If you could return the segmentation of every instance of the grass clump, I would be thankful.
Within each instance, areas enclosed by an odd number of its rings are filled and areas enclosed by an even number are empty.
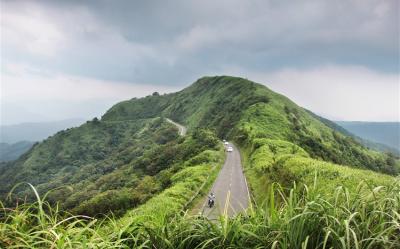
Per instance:
[[[163,219],[156,227],[151,224],[143,224],[138,228],[141,232],[138,244],[145,248],[350,248],[398,248],[400,244],[399,209],[400,211],[399,182],[390,186],[371,188],[365,183],[360,184],[356,193],[350,196],[347,188],[340,186],[333,192],[331,197],[319,194],[319,185],[310,186],[304,185],[300,187],[295,185],[289,191],[289,195],[276,183],[269,193],[269,199],[262,205],[255,207],[244,214],[231,218],[221,216],[219,220],[215,223],[199,217],[195,217],[184,214],[175,216],[171,219]],[[133,237],[138,238],[137,234],[132,234]]]
[[[109,218],[106,227],[102,221],[80,216],[64,216],[59,214],[56,208],[52,208],[40,199],[34,204],[20,206],[13,210],[3,210],[3,217],[0,224],[0,246],[10,248],[165,248],[171,249],[196,248],[277,248],[285,249],[294,248],[341,248],[345,249],[356,248],[400,248],[400,181],[395,181],[391,185],[373,187],[366,182],[360,182],[354,191],[340,185],[328,196],[320,193],[320,189],[325,188],[316,181],[310,186],[294,184],[289,190],[285,189],[278,184],[273,184],[266,200],[262,205],[256,205],[244,213],[231,218],[222,215],[216,223],[199,216],[191,216],[175,207],[168,205],[165,201],[184,189],[183,185],[165,192],[158,198],[156,197],[130,214],[130,220],[126,223],[119,219]]]
[[[48,203],[45,197],[42,200],[35,188],[29,184],[36,197],[36,201],[32,203],[24,203],[13,208],[5,208],[1,203],[0,226],[0,248],[118,248],[123,245],[122,240],[115,240],[111,241],[97,233],[104,222],[87,216],[72,214],[60,211],[58,206],[53,206]]]

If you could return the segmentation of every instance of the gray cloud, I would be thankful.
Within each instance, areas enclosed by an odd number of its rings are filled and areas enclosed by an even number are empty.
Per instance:
[[[298,1],[266,1],[262,0],[246,1],[233,0],[217,1],[110,1],[18,1],[2,1],[2,64],[16,65],[21,64],[57,74],[67,75],[125,84],[140,85],[146,84],[157,85],[172,89],[189,84],[200,76],[220,74],[227,71],[238,75],[245,71],[248,78],[294,70],[314,72],[314,68],[333,65],[353,68],[358,65],[381,75],[398,76],[399,64],[399,1],[392,0]],[[375,84],[383,84],[387,80],[378,81],[374,78]]]

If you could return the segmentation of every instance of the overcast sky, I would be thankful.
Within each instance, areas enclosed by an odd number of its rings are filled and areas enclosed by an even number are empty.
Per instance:
[[[400,90],[399,73],[399,0],[285,1],[281,0],[267,1],[228,0],[224,1],[72,1],[15,1],[1,1],[1,124],[11,124],[21,122],[55,120],[79,117],[88,119],[102,114],[113,104],[121,100],[148,95],[155,91],[163,93],[179,90],[205,75],[228,75],[241,76],[263,84],[274,90],[287,96],[300,105],[332,120],[399,121]]]

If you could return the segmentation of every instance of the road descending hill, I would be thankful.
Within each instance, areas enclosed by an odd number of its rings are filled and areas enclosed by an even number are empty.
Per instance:
[[[217,219],[219,215],[224,214],[231,216],[244,211],[248,206],[250,198],[247,183],[243,171],[240,154],[239,150],[231,143],[230,144],[233,148],[233,152],[225,152],[227,153],[225,162],[214,183],[210,192],[216,196],[215,205],[212,209],[207,206],[208,197],[205,198],[202,207],[201,214],[213,220]]]
[[[179,132],[180,135],[182,136],[186,135],[187,129],[186,127],[173,121],[172,120],[167,118],[166,120],[170,123],[174,125],[178,128]]]
[[[210,192],[216,195],[215,205],[213,208],[209,208],[207,204],[208,200],[207,196],[205,197],[200,209],[201,209],[200,213],[210,219],[217,219],[219,215],[224,214],[232,216],[247,209],[250,198],[246,179],[243,173],[243,169],[241,162],[240,154],[237,148],[230,142],[229,146],[233,147],[233,151],[228,153],[225,146],[226,156],[224,164],[217,177]],[[169,122],[175,125],[179,130],[180,135],[183,136],[188,132],[186,127],[173,121],[170,119],[165,119]]]

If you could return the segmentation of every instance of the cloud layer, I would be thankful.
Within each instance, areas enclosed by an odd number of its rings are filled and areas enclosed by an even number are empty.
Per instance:
[[[267,83],[271,88],[289,96],[301,105],[334,119],[356,120],[399,120],[399,1],[394,0],[299,1],[170,1],[166,3],[154,1],[51,1],[2,1],[1,16],[1,50],[2,110],[9,113],[13,111],[4,104],[20,102],[18,89],[29,89],[24,96],[30,107],[35,109],[37,98],[50,103],[55,99],[67,99],[76,105],[90,101],[98,103],[93,109],[105,108],[103,103],[145,94],[156,89],[171,91],[184,87],[203,75],[234,74]],[[372,98],[376,99],[376,109],[370,108],[366,103]],[[54,111],[43,111],[43,115],[52,118],[57,118]],[[74,113],[85,117],[101,111]],[[17,122],[3,116],[2,122]],[[74,94],[77,88],[83,89],[79,94]],[[17,68],[24,68],[19,74]],[[73,110],[67,115],[74,115]]]

